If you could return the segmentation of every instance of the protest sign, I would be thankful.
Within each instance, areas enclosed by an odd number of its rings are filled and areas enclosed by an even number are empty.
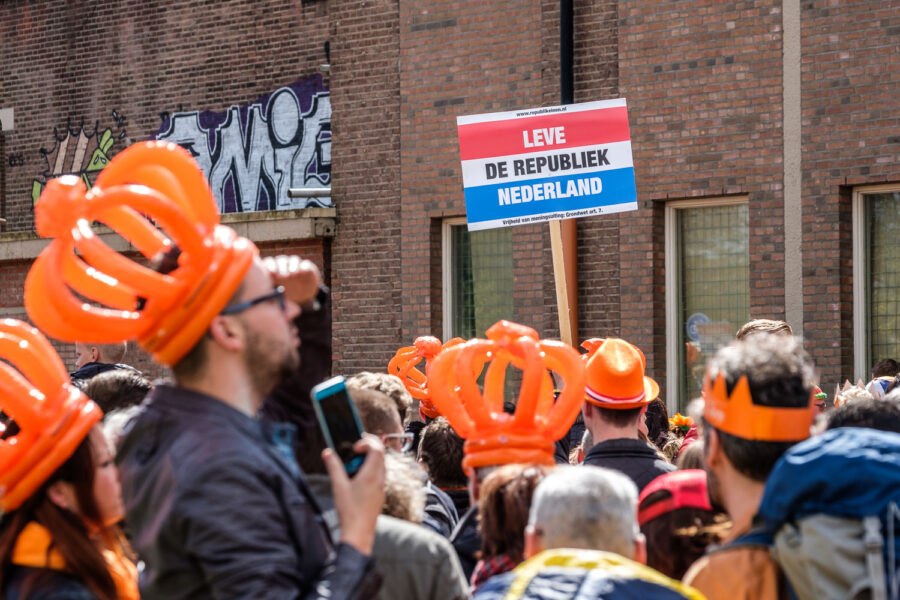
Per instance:
[[[457,117],[458,130],[468,225],[470,231],[605,214],[637,209],[633,163],[625,99],[611,100],[507,112]]]

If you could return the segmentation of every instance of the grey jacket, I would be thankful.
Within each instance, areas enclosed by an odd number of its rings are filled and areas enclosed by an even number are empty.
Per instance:
[[[373,557],[384,577],[382,589],[377,597],[381,600],[463,600],[469,598],[469,587],[453,548],[447,539],[423,526],[381,514],[377,519]],[[333,505],[328,475],[309,474],[310,487],[324,509],[325,519],[335,536],[339,535],[339,525]]]
[[[381,579],[372,560],[345,543],[334,549],[318,508],[292,456],[287,426],[269,427],[214,398],[180,388],[160,385],[153,391],[127,429],[117,456],[128,529],[135,549],[145,564],[140,584],[143,599],[231,598],[278,599],[310,598],[349,599],[374,597]]]

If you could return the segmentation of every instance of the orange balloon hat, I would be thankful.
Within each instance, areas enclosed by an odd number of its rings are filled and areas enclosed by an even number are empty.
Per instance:
[[[25,282],[25,305],[31,319],[49,335],[69,342],[110,343],[134,339],[161,364],[174,365],[190,350],[235,293],[258,252],[254,244],[220,223],[217,206],[202,171],[186,150],[172,143],[153,141],[132,145],[117,155],[102,171],[90,192],[76,176],[64,176],[49,182],[35,207],[35,223],[38,234],[53,240],[36,259]],[[149,260],[177,246],[181,250],[176,269],[164,275],[131,260],[108,247],[91,229],[92,221],[105,224],[130,243]]]
[[[0,409],[19,426],[19,432],[0,441],[0,512],[15,510],[39,488],[70,456],[102,416],[102,412],[97,405],[70,383],[65,367],[50,343],[36,328],[15,319],[0,320],[0,357],[9,363],[0,361]]]
[[[421,402],[419,406],[421,414],[429,418],[437,418],[440,414],[431,401],[427,383],[427,375],[416,367],[422,360],[426,360],[426,367],[441,350],[464,342],[463,338],[454,338],[442,345],[438,338],[431,336],[422,336],[415,339],[413,346],[407,346],[399,349],[389,363],[387,372],[400,378],[410,395]]]
[[[566,433],[576,418],[583,404],[585,381],[585,364],[577,351],[561,341],[540,340],[536,331],[528,327],[506,321],[500,321],[487,330],[487,339],[474,339],[445,348],[436,356],[428,370],[429,387],[432,402],[459,435],[466,439],[463,469],[514,463],[554,464],[554,442]],[[523,371],[516,412],[511,416],[503,411],[505,377],[507,368],[511,364]],[[550,371],[557,372],[566,385],[556,401]],[[477,382],[481,369],[475,366],[489,363],[484,376],[483,393]]]

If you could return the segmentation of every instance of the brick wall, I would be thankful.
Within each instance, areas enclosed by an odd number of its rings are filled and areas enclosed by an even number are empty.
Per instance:
[[[884,2],[828,3],[803,2],[802,7],[802,67],[803,218],[804,332],[808,347],[822,373],[822,380],[830,384],[853,376],[853,333],[851,192],[854,186],[900,181],[897,97],[895,93],[900,75],[900,57],[896,51],[900,29],[900,14]]]

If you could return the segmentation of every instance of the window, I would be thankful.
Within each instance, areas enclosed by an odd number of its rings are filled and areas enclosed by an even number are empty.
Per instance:
[[[854,368],[856,377],[867,381],[872,365],[884,358],[900,359],[900,185],[883,185],[855,189],[853,198],[854,259],[853,264],[854,298]]]
[[[666,206],[666,248],[667,404],[670,412],[683,411],[690,400],[700,395],[707,360],[722,346],[732,341],[735,333],[749,318],[749,217],[746,198],[725,198],[710,200],[689,200],[668,202]]]
[[[464,217],[445,220],[443,224],[443,319],[444,341],[457,336],[467,339],[485,336],[485,330],[500,319],[511,319],[513,315],[513,274],[511,229],[507,228],[468,232]]]

